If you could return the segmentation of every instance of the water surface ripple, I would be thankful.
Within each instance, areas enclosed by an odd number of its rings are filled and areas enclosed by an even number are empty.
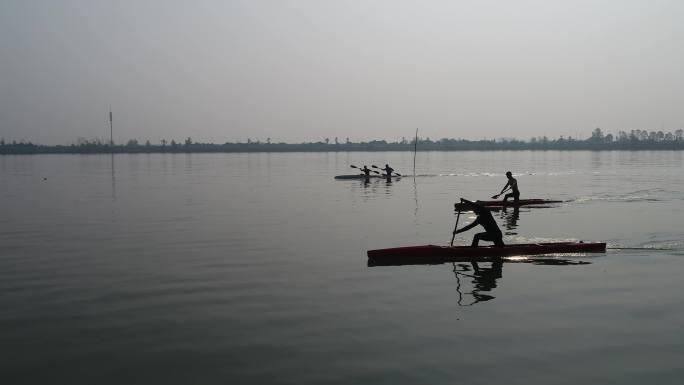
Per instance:
[[[172,154],[1,156],[0,163],[0,376],[6,384],[305,384],[490,384],[504,379],[508,384],[679,384],[684,373],[684,225],[684,160],[681,152],[437,152],[419,153],[414,177],[412,153]],[[368,267],[365,254],[368,249],[408,245],[449,243],[456,216],[452,204],[460,198],[487,199],[502,189],[507,169],[516,173],[523,197],[560,199],[565,202],[547,207],[494,212],[508,242],[599,240],[619,248],[600,255],[545,256],[490,262],[431,265]],[[355,172],[348,165],[388,164],[406,176],[389,181],[333,180],[333,176]],[[456,244],[469,244],[473,231],[457,235]],[[460,225],[468,223],[473,215],[461,214]]]

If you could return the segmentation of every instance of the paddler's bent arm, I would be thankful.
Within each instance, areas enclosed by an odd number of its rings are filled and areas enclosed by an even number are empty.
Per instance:
[[[464,232],[478,225],[480,221],[476,220],[475,221],[465,226],[459,230],[457,230],[453,233],[455,234],[459,234],[458,233]]]

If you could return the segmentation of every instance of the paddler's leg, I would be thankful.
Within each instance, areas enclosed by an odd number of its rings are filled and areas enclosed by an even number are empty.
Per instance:
[[[489,239],[488,233],[484,232],[480,233],[475,234],[471,245],[473,247],[477,247],[479,243],[480,240],[489,241],[491,241],[491,239]]]
[[[471,245],[473,247],[477,247],[478,245],[480,240],[485,241],[492,242],[498,247],[503,247],[504,245],[503,241],[501,236],[493,235],[486,232],[481,232],[483,233],[478,233],[474,235],[473,241]]]

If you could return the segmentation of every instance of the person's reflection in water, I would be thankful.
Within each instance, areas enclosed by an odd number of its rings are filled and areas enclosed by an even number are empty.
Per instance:
[[[505,235],[517,235],[517,231],[515,231],[518,226],[518,222],[520,213],[520,207],[515,207],[509,212],[507,207],[503,207],[501,213],[501,217],[504,221],[506,230]]]
[[[591,262],[585,261],[578,261],[548,257],[536,257],[534,258],[525,258],[515,259],[495,258],[490,261],[491,265],[487,267],[480,265],[487,262],[479,262],[472,260],[470,264],[462,263],[452,263],[453,269],[457,283],[456,290],[459,296],[458,301],[458,306],[471,306],[477,303],[491,300],[496,298],[489,294],[485,294],[482,292],[490,292],[497,287],[497,280],[502,278],[502,268],[504,262],[513,263],[527,263],[532,265],[555,266],[578,266],[591,264]],[[472,291],[464,293],[461,289],[461,277],[465,277],[472,278]],[[471,296],[473,301],[466,304],[463,303],[464,296]]]
[[[392,178],[385,178],[385,181],[383,185],[384,189],[384,195],[386,195],[388,197],[392,196],[393,187]]]
[[[496,258],[491,263],[490,267],[481,266],[475,261],[471,261],[470,268],[467,264],[453,264],[454,268],[453,271],[457,280],[457,290],[459,294],[458,304],[463,306],[470,306],[476,303],[490,300],[496,297],[481,292],[490,292],[497,287],[496,280],[502,277],[503,258]],[[472,278],[473,290],[465,294],[471,295],[474,301],[469,304],[463,305],[463,294],[460,290],[460,275]],[[466,271],[470,271],[471,266],[473,274],[465,274]],[[457,270],[460,266],[461,270]]]
[[[497,287],[496,280],[502,277],[503,258],[498,258],[491,262],[490,268],[480,267],[476,261],[471,262],[474,272],[474,280],[475,288],[481,291],[490,291]]]

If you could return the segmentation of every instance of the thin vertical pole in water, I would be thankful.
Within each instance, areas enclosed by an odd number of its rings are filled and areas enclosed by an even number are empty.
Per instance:
[[[113,116],[111,108],[111,106],[110,105],[109,114],[110,134],[110,142],[111,150],[112,154],[114,151],[114,147],[113,149],[114,144],[113,139]]]
[[[417,193],[416,172],[416,154],[417,150],[418,134],[418,129],[417,127],[416,131],[414,147],[414,152],[413,173],[414,195],[415,203],[416,207],[414,213],[414,215],[417,219],[418,213],[418,200]]]
[[[417,127],[416,132],[414,146],[414,156],[413,169],[413,173],[415,179],[416,171],[416,155],[417,151],[418,135],[418,129]]]

